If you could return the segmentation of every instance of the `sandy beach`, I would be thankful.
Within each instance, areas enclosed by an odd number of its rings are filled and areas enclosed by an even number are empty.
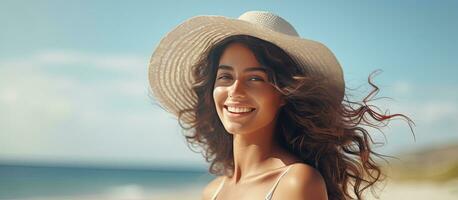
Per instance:
[[[379,199],[384,200],[402,199],[405,200],[429,200],[433,199],[442,200],[454,200],[458,199],[458,180],[457,180],[441,184],[437,183],[425,182],[390,182],[386,184],[385,188],[383,188],[382,192],[379,192]],[[368,197],[369,200],[374,200],[378,198],[372,197]]]
[[[383,192],[379,192],[379,199],[384,200],[402,199],[405,200],[429,200],[433,199],[442,200],[454,200],[458,199],[458,180],[451,181],[442,184],[429,182],[388,182],[384,187],[380,186]],[[173,191],[153,194],[141,191],[131,186],[132,187],[118,188],[117,191],[105,194],[80,196],[75,196],[45,197],[41,197],[22,199],[23,200],[60,200],[64,199],[69,200],[99,200],[103,199],[110,200],[200,200],[201,187],[190,188],[177,191]],[[377,198],[369,194],[367,197],[368,200],[376,200]]]

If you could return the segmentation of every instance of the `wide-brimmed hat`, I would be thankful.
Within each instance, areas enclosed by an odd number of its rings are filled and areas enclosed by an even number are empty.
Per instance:
[[[196,63],[199,57],[210,47],[220,41],[230,36],[237,35],[249,35],[273,43],[282,49],[301,67],[306,68],[307,72],[326,76],[331,84],[330,86],[335,88],[336,96],[343,97],[344,91],[344,84],[343,73],[340,65],[332,52],[324,45],[318,42],[300,37],[292,25],[284,19],[270,12],[260,11],[250,11],[243,14],[237,19],[230,18],[222,16],[197,16],[189,19],[180,24],[162,38],[152,54],[148,68],[148,73],[150,85],[153,95],[163,108],[177,116],[180,110],[192,108],[197,101],[197,96],[191,88],[194,80],[191,70],[192,65]],[[183,116],[183,122],[187,123],[191,122],[194,118],[193,114],[188,113]]]

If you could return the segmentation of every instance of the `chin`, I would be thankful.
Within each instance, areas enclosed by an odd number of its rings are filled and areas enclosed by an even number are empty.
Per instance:
[[[233,134],[238,133],[243,130],[243,127],[238,126],[238,127],[231,124],[223,124],[224,127],[227,132]]]
[[[230,127],[226,127],[225,125],[225,130],[229,133],[233,135],[239,133],[241,133],[241,130],[237,128]]]
[[[234,135],[239,134],[237,135],[244,134],[245,134],[249,132],[246,128],[242,127],[236,127],[232,126],[228,125],[230,126],[225,126],[225,130],[230,134]]]

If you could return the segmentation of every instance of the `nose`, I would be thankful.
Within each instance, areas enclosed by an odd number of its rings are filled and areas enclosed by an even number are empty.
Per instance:
[[[244,98],[246,94],[245,91],[243,84],[244,83],[239,80],[235,80],[231,86],[229,87],[228,92],[228,96],[232,98]]]

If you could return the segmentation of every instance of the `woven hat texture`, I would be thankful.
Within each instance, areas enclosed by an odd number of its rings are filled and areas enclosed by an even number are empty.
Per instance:
[[[297,32],[291,24],[281,17],[270,12],[260,11],[250,11],[243,14],[236,19],[220,16],[197,16],[189,19],[180,24],[164,36],[155,49],[150,59],[148,70],[148,76],[151,90],[156,99],[163,108],[177,116],[180,110],[192,108],[195,104],[197,100],[196,94],[191,90],[191,86],[194,81],[191,70],[191,66],[196,63],[198,58],[210,47],[220,41],[230,36],[237,35],[250,35],[271,42],[284,50],[301,67],[307,68],[309,72],[323,75],[328,78],[332,87],[336,88],[337,95],[343,98],[344,90],[344,82],[342,68],[333,53],[322,43],[308,39],[301,38]],[[187,113],[183,117],[184,122],[189,123],[193,118],[192,114]]]

